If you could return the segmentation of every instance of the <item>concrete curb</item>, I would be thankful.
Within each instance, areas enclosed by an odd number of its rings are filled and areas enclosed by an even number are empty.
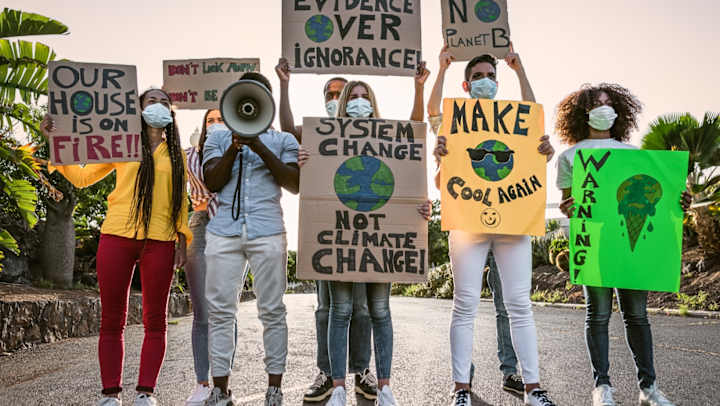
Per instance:
[[[677,309],[648,308],[647,311],[649,314],[685,317],[712,319],[720,319],[720,312],[714,311],[697,311],[689,310],[685,312]],[[532,302],[533,306],[544,307],[549,307],[571,309],[583,309],[587,306],[584,304],[562,303]],[[494,300],[485,298],[480,300],[484,302],[492,302]]]

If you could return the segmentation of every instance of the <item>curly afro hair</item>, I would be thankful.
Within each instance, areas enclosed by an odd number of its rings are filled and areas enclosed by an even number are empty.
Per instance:
[[[618,116],[610,130],[611,137],[617,141],[624,142],[630,138],[630,131],[637,128],[637,116],[642,110],[642,104],[628,89],[616,84],[602,83],[596,86],[585,84],[578,90],[568,95],[557,107],[555,128],[558,136],[565,143],[572,145],[589,137],[590,129],[588,123],[589,117],[588,112],[596,107],[595,102],[602,92],[607,94],[615,111]]]

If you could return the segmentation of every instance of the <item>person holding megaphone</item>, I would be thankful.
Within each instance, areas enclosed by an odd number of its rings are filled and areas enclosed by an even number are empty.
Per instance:
[[[209,406],[223,406],[235,404],[228,386],[233,355],[236,347],[235,328],[238,295],[244,284],[246,265],[251,267],[254,277],[254,289],[257,299],[258,316],[263,326],[264,359],[269,385],[265,398],[265,406],[280,406],[284,403],[281,386],[288,350],[288,333],[283,295],[286,289],[287,244],[280,200],[283,188],[294,194],[299,191],[298,144],[293,135],[269,128],[274,116],[274,104],[268,79],[258,72],[247,72],[223,93],[220,106],[224,124],[214,124],[208,127],[208,135],[203,147],[202,163],[205,183],[209,191],[217,193],[218,210],[207,225],[205,254],[207,268],[205,292],[208,306],[209,335],[211,366],[214,388],[205,404]]]

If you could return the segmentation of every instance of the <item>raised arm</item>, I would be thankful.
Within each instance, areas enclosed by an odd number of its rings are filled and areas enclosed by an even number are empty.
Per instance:
[[[295,126],[294,120],[289,101],[289,87],[290,73],[289,64],[286,58],[282,57],[279,61],[275,68],[277,74],[280,81],[280,90],[279,117],[281,129],[282,131],[290,133],[300,142],[302,135],[302,126]]]
[[[414,79],[415,89],[413,108],[411,115],[410,120],[415,121],[424,121],[424,86],[426,81],[430,74],[430,71],[426,69],[426,62],[422,61],[418,66]]]
[[[510,44],[510,52],[506,55],[505,60],[509,67],[515,71],[517,75],[521,89],[521,96],[523,101],[535,102],[536,100],[527,76],[519,56],[514,50],[512,42]]]
[[[428,103],[428,115],[432,118],[441,114],[442,93],[443,91],[444,81],[446,72],[454,58],[448,51],[448,47],[446,44],[442,49],[439,58],[439,67],[438,74],[433,87]]]

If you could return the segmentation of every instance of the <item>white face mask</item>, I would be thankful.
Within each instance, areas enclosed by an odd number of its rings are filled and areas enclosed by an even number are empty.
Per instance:
[[[588,113],[589,115],[588,125],[592,128],[599,131],[605,131],[611,129],[615,121],[618,116],[615,111],[611,106],[604,105],[593,109]]]
[[[206,132],[208,135],[212,132],[219,131],[229,131],[229,128],[223,123],[216,123],[211,125],[206,128]]]
[[[174,121],[173,120],[170,110],[167,107],[160,103],[155,103],[150,105],[149,105],[142,111],[142,115],[144,119],[147,124],[154,128],[163,128]]]
[[[473,98],[490,99],[494,99],[496,95],[497,91],[497,83],[487,77],[482,79],[471,81],[471,86],[470,93]]]
[[[364,98],[357,98],[349,101],[346,108],[347,113],[350,117],[357,118],[365,118],[369,117],[373,113],[373,109],[370,101]]]
[[[338,107],[339,104],[337,99],[333,99],[333,100],[328,101],[325,106],[327,114],[331,117],[335,117]]]

